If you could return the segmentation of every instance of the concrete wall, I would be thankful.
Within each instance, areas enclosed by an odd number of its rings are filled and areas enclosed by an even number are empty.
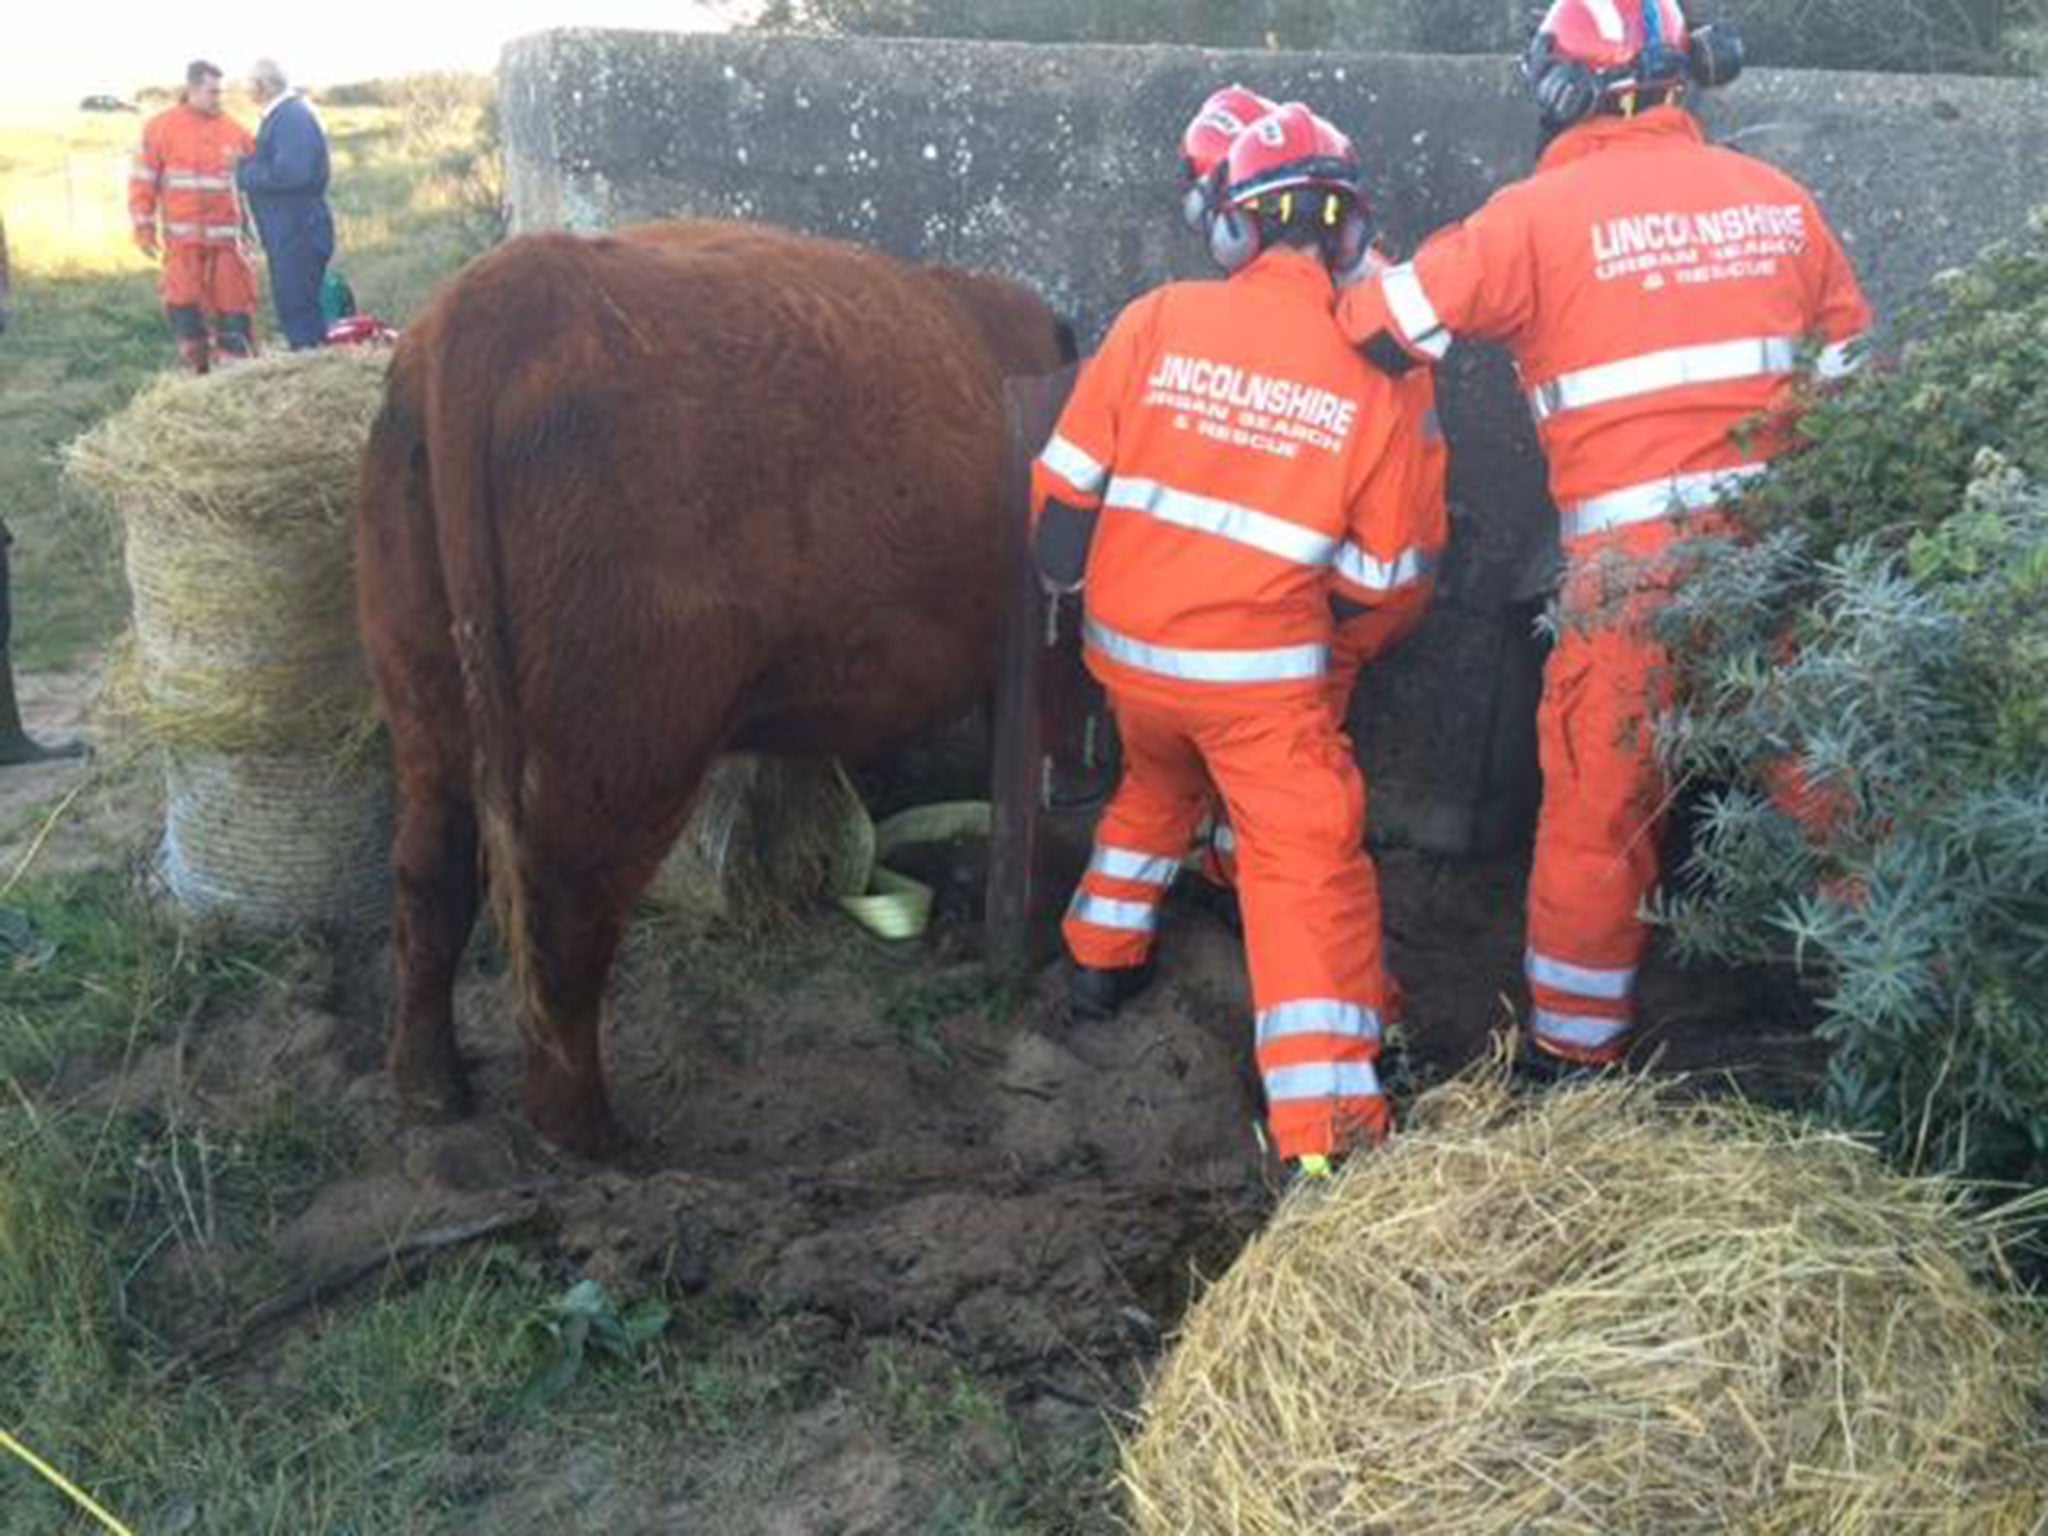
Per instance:
[[[1533,117],[1509,60],[1244,53],[1179,48],[1123,48],[564,31],[523,39],[507,49],[501,75],[513,227],[595,230],[679,213],[753,218],[875,244],[905,256],[1002,271],[1031,283],[1093,340],[1128,299],[1168,276],[1203,274],[1202,254],[1177,220],[1174,158],[1180,125],[1213,85],[1234,78],[1276,97],[1309,99],[1356,138],[1389,244],[1399,253],[1531,165]],[[1528,621],[1553,559],[1554,527],[1531,431],[1504,359],[1487,349],[1459,348],[1444,371],[1444,414],[1453,449],[1454,544],[1439,612],[1405,655],[1370,679],[1354,718],[1374,783],[1380,832],[1449,851],[1498,844],[1513,836],[1533,797],[1530,721],[1535,676]],[[1934,272],[2017,226],[2030,202],[2048,198],[2048,90],[2041,83],[1756,71],[1706,108],[1714,133],[1789,169],[1816,189],[1881,307],[1900,304]]]

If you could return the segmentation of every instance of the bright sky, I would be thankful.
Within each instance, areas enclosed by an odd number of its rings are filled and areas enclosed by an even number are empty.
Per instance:
[[[634,28],[673,31],[717,29],[757,8],[748,0],[427,0],[345,0],[332,4],[262,0],[211,0],[190,7],[128,0],[9,0],[4,41],[0,41],[0,106],[70,102],[89,92],[129,95],[147,84],[177,85],[190,58],[206,57],[237,77],[259,56],[274,56],[296,82],[313,87],[429,69],[493,70],[503,44],[518,36],[562,26]]]

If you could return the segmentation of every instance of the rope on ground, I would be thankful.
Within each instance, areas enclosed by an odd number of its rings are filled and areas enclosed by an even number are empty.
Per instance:
[[[0,1447],[12,1453],[71,1499],[82,1509],[99,1521],[106,1530],[117,1536],[135,1536],[130,1528],[124,1525],[69,1479],[6,1431],[0,1429]]]

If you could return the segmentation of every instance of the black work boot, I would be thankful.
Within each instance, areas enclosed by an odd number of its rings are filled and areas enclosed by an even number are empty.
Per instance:
[[[1593,1064],[1573,1060],[1545,1050],[1524,1034],[1519,1043],[1510,1073],[1514,1081],[1533,1089],[1541,1090],[1595,1083],[1618,1073],[1623,1065],[1619,1062]]]
[[[228,366],[253,359],[257,354],[253,330],[253,318],[250,314],[229,312],[216,314],[213,344],[214,366]]]
[[[210,368],[210,343],[203,312],[200,307],[188,305],[167,306],[165,312],[168,325],[176,345],[180,363],[192,374],[206,374]]]
[[[84,748],[81,743],[67,742],[46,748],[26,735],[19,713],[11,659],[11,582],[8,546],[11,540],[4,523],[0,523],[0,766],[22,765],[83,755]]]
[[[1141,993],[1152,980],[1152,968],[1149,962],[1140,966],[1109,969],[1088,967],[1074,962],[1070,967],[1067,985],[1067,1011],[1071,1020],[1082,1022],[1101,1022],[1112,1018],[1123,1005]]]

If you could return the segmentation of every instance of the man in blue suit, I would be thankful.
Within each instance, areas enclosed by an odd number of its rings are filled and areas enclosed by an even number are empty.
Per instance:
[[[289,87],[286,75],[273,60],[263,59],[252,70],[251,84],[262,113],[253,154],[237,166],[236,181],[246,197],[266,253],[278,321],[292,349],[324,345],[325,327],[319,297],[323,275],[334,250],[334,228],[326,197],[330,167],[326,136],[308,101]]]

